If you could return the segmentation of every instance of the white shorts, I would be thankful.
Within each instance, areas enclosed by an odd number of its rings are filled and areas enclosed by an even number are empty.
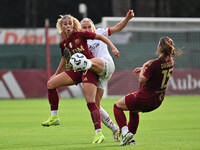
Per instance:
[[[99,79],[98,83],[97,88],[105,89],[107,87],[107,83],[111,77],[113,73],[115,70],[115,66],[113,62],[113,61],[108,60],[101,57],[102,61],[103,59],[104,64],[104,68],[102,72],[97,75],[99,75]]]

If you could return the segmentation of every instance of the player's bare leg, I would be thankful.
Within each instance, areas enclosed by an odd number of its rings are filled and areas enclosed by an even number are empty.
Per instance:
[[[60,125],[60,119],[58,117],[58,113],[59,97],[56,88],[66,85],[66,86],[75,84],[73,80],[64,72],[61,73],[53,77],[49,80],[47,84],[48,92],[48,96],[49,102],[51,109],[51,115],[48,119],[48,120],[42,122],[41,125],[44,126],[48,126],[46,127]]]
[[[88,70],[89,69],[96,73],[97,74],[101,73],[102,72],[104,67],[104,63],[102,59],[97,57],[96,58],[88,59],[87,60],[88,62],[86,68],[82,70]]]
[[[90,69],[94,72],[98,74],[102,72],[104,67],[104,62],[101,58],[95,57],[97,58],[93,58],[89,60],[92,62],[92,67]]]

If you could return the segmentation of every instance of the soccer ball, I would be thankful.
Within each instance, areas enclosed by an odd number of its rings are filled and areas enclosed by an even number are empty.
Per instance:
[[[86,67],[88,62],[87,59],[84,54],[80,53],[75,53],[75,55],[74,53],[70,59],[70,63],[73,70],[77,71],[81,71],[85,70]]]

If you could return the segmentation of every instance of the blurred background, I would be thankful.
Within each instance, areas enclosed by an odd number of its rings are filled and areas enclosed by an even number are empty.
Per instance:
[[[155,53],[158,42],[160,37],[165,36],[171,37],[174,41],[176,48],[183,48],[184,54],[179,57],[175,57],[175,70],[172,77],[169,82],[167,93],[170,95],[199,95],[200,93],[200,8],[200,1],[198,0],[112,0],[41,0],[20,0],[16,1],[10,0],[1,0],[0,3],[0,92],[0,99],[21,98],[36,98],[47,97],[46,83],[50,74],[52,75],[58,67],[61,57],[60,50],[58,46],[59,35],[55,27],[59,15],[70,14],[80,20],[84,17],[88,17],[92,19],[97,27],[110,27],[115,25],[124,18],[129,9],[133,9],[135,16],[121,32],[113,35],[109,38],[116,46],[120,52],[120,57],[117,59],[113,57],[116,65],[116,70],[108,84],[107,96],[111,96],[124,95],[130,92],[137,90],[138,86],[138,77],[132,75],[132,69],[141,65],[147,60],[156,58]],[[61,97],[83,97],[82,86],[78,85],[59,89]],[[45,19],[47,24],[45,26]]]
[[[85,3],[87,7],[87,16],[93,20],[95,24],[100,23],[103,16],[109,16],[124,17],[128,9],[133,9],[137,17],[200,17],[200,0],[19,0],[15,1],[9,0],[1,0],[0,3],[0,27],[10,28],[15,27],[25,28],[26,27],[44,27],[44,20],[49,17],[50,21],[50,26],[55,27],[56,22],[59,16],[63,14],[70,14],[80,20],[83,16],[83,14],[79,12],[79,3]]]

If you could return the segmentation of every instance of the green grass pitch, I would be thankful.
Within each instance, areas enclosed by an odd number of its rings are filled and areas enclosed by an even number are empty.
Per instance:
[[[148,113],[140,113],[140,124],[135,138],[136,142],[136,146],[119,146],[119,143],[113,142],[112,132],[102,124],[103,133],[106,139],[102,144],[91,144],[94,136],[94,129],[89,112],[84,99],[61,99],[60,101],[59,116],[61,120],[61,125],[50,127],[43,127],[39,123],[47,119],[50,114],[48,99],[36,99],[14,100],[0,100],[0,150],[64,150],[68,149],[73,150],[78,150],[82,149],[89,150],[96,150],[100,149],[107,150],[125,150],[129,149],[140,150],[200,150],[200,96],[167,96],[161,106],[155,111]],[[116,123],[113,113],[113,103],[119,99],[117,98],[107,98],[102,100],[102,106],[110,115],[111,119]]]

